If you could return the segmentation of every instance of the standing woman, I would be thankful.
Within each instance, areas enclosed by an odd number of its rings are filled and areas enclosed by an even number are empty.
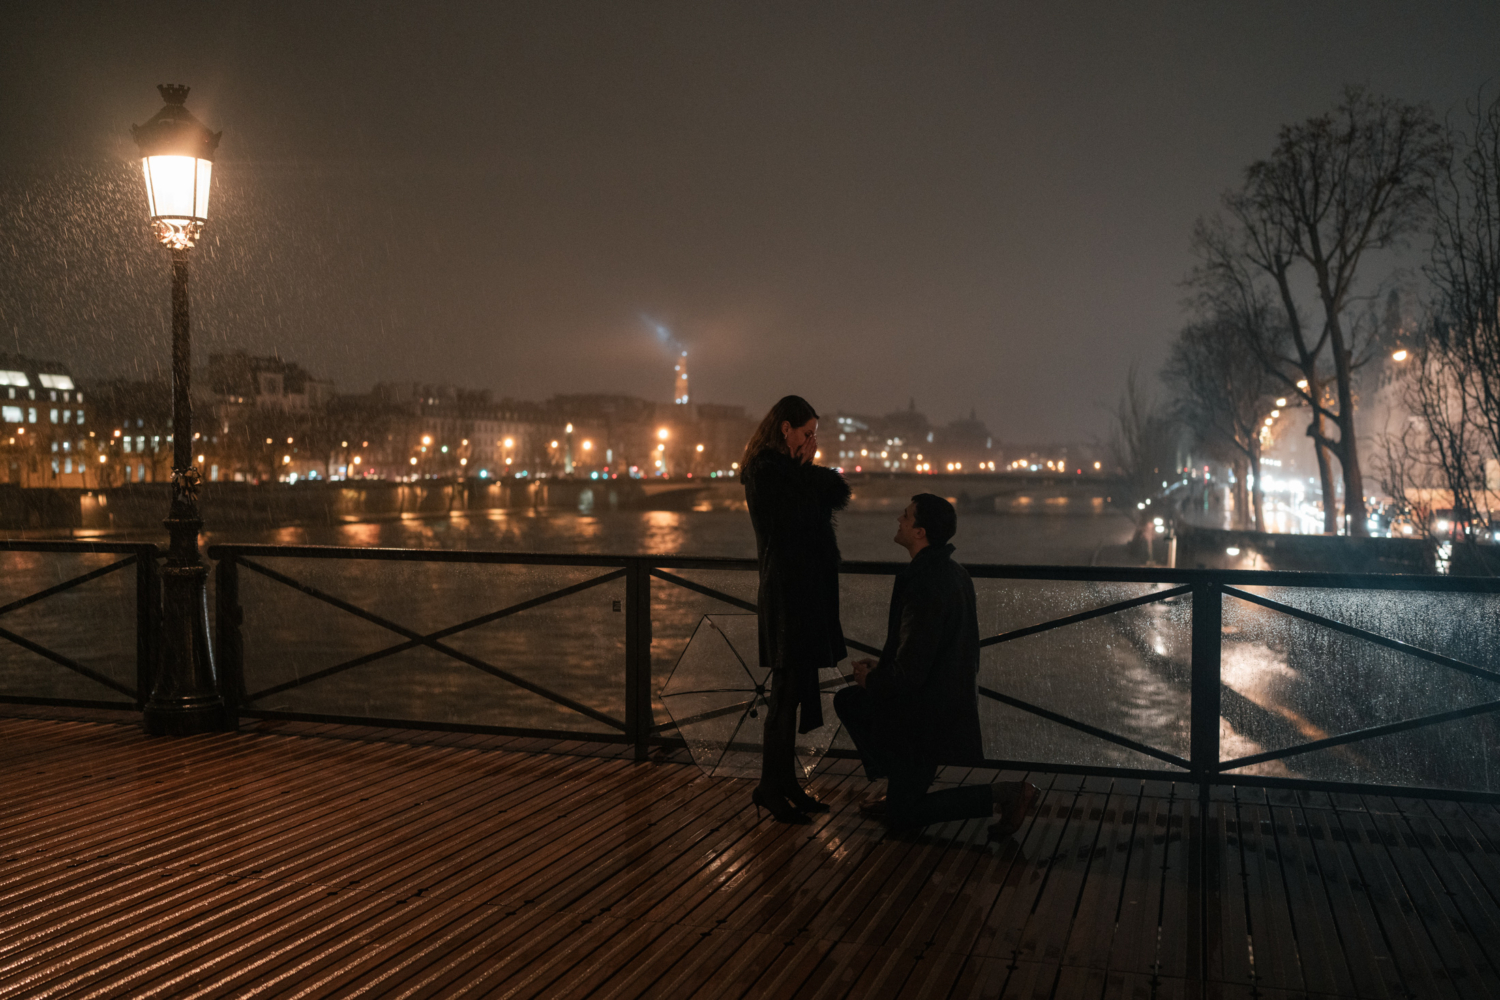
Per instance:
[[[760,577],[758,595],[760,664],[772,670],[765,723],[761,780],[752,797],[756,806],[766,808],[780,822],[808,822],[807,812],[827,812],[829,807],[808,795],[799,784],[795,766],[795,737],[823,725],[817,670],[833,666],[847,655],[839,618],[839,555],[834,530],[833,514],[846,506],[852,492],[841,474],[816,464],[818,414],[803,398],[791,394],[776,402],[748,442],[741,463],[741,477],[756,538]],[[802,725],[796,724],[799,705]]]

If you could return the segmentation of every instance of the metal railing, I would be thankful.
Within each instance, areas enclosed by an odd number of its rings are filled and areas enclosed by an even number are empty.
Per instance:
[[[753,560],[681,557],[562,555],[298,546],[224,545],[209,549],[216,566],[218,658],[230,707],[241,716],[458,730],[615,741],[632,744],[642,757],[653,746],[683,746],[677,723],[655,720],[652,711],[653,587],[685,591],[741,611],[754,612],[754,602],[683,574],[698,571],[754,573]],[[1160,762],[1159,768],[1003,758],[987,760],[988,766],[1194,781],[1203,790],[1220,783],[1494,799],[1500,796],[1487,791],[1234,773],[1243,768],[1494,713],[1500,706],[1500,687],[1496,698],[1324,736],[1249,755],[1221,760],[1220,731],[1224,600],[1233,599],[1450,670],[1488,685],[1500,685],[1500,672],[1252,592],[1245,587],[1434,594],[1500,594],[1500,579],[1382,576],[1241,571],[973,565],[967,570],[978,581],[1037,581],[1145,585],[1160,589],[985,637],[980,645],[987,648],[1162,602],[1187,602],[1191,610],[1189,747],[1186,755],[1080,719],[1057,705],[1049,707],[982,684],[983,698]],[[421,646],[571,712],[581,726],[496,726],[345,713],[282,711],[258,706],[264,699]],[[478,627],[623,579],[624,585],[623,678],[623,713],[605,712],[507,667],[456,647],[447,640]],[[599,572],[567,585],[426,631],[369,610],[269,564],[286,560],[342,561],[352,567],[384,562],[569,567]],[[239,598],[241,575],[251,573],[392,633],[391,644],[254,691],[245,687],[242,629],[247,628]],[[905,563],[846,562],[841,572],[854,576],[893,576]],[[850,648],[877,656],[874,644],[850,638]]]
[[[641,756],[654,746],[683,746],[681,727],[694,719],[659,719],[654,713],[653,632],[653,597],[690,594],[724,610],[754,613],[753,560],[644,556],[564,555],[300,546],[223,545],[213,547],[216,656],[223,694],[233,716],[299,719],[611,741],[631,744]],[[1490,666],[1254,592],[1266,588],[1451,598],[1455,607],[1468,595],[1500,595],[1500,579],[1422,576],[1380,576],[1242,571],[972,565],[967,568],[981,588],[985,581],[1146,586],[1151,590],[986,636],[980,643],[986,649],[1154,605],[1175,605],[1191,612],[1191,635],[1186,700],[1189,718],[1186,750],[1086,720],[1062,699],[1031,698],[988,680],[979,687],[983,699],[1158,763],[1142,767],[998,755],[989,766],[1194,781],[1203,789],[1221,783],[1497,799],[1500,795],[1436,780],[1415,784],[1342,781],[1245,773],[1244,769],[1481,717],[1500,711],[1500,672]],[[1439,673],[1464,679],[1474,693],[1462,703],[1294,740],[1285,745],[1225,758],[1220,743],[1220,720],[1227,691],[1223,676],[1226,600],[1430,665]],[[3,702],[139,709],[152,685],[160,613],[159,552],[153,545],[54,541],[3,541],[0,553],[116,555],[121,557],[0,604],[0,641],[24,650],[55,669],[86,678],[121,696],[121,700],[63,698],[9,689],[0,694]],[[357,710],[313,711],[268,707],[277,697],[419,649],[487,676],[575,721],[525,725],[452,722]],[[521,670],[506,658],[461,648],[465,633],[605,587],[616,593],[624,585],[618,601],[619,663],[607,665],[597,682],[615,689],[606,708]],[[307,559],[332,570],[334,580],[368,571],[376,563],[421,563],[444,573],[459,566],[562,567],[583,575],[535,595],[504,601],[433,629],[382,613],[296,575]],[[245,674],[245,633],[263,634],[269,623],[246,619],[240,591],[246,574],[389,633],[390,642],[271,682]],[[135,575],[134,686],[102,672],[5,617],[132,567]],[[847,562],[841,572],[850,577],[892,577],[905,563]],[[740,595],[704,581],[700,573],[746,575]],[[881,635],[847,637],[850,649],[877,656]],[[750,701],[714,710],[721,715],[746,709]]]
[[[29,652],[57,668],[85,678],[130,700],[60,698],[46,695],[0,692],[0,703],[120,709],[143,708],[154,676],[160,619],[159,549],[151,544],[62,541],[0,540],[0,556],[11,553],[118,555],[123,557],[0,605],[0,639]],[[133,567],[135,579],[135,634],[134,667],[135,683],[133,687],[88,666],[62,652],[9,627],[5,616],[66,593],[76,594],[77,588]],[[88,621],[79,621],[79,628],[88,628]]]

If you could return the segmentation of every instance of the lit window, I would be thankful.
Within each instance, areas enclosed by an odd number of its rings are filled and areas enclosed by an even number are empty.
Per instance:
[[[10,370],[0,370],[0,386],[12,386],[25,387],[29,386],[29,381],[23,372]]]
[[[50,422],[55,424],[59,422],[59,410],[55,407],[50,410]]]
[[[39,374],[38,377],[42,387],[57,390],[71,390],[76,386],[68,375]],[[26,385],[24,381],[15,384]]]
[[[23,422],[23,411],[21,407],[15,406],[6,406],[0,409],[0,417],[7,423],[16,423],[18,424]]]

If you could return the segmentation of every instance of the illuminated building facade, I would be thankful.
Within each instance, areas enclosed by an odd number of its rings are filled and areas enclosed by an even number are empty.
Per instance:
[[[60,362],[0,353],[0,441],[0,479],[7,483],[31,487],[93,487],[99,485],[99,442],[81,390],[75,385],[70,369]]]

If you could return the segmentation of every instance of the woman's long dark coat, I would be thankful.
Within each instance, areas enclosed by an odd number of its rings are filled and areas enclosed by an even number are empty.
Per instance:
[[[804,463],[778,451],[766,449],[749,461],[741,474],[756,540],[760,574],[758,595],[760,664],[773,669],[792,669],[798,672],[801,714],[799,731],[805,733],[823,724],[817,669],[832,666],[847,655],[839,618],[839,554],[832,515],[846,506],[852,492],[843,477],[833,469]]]

